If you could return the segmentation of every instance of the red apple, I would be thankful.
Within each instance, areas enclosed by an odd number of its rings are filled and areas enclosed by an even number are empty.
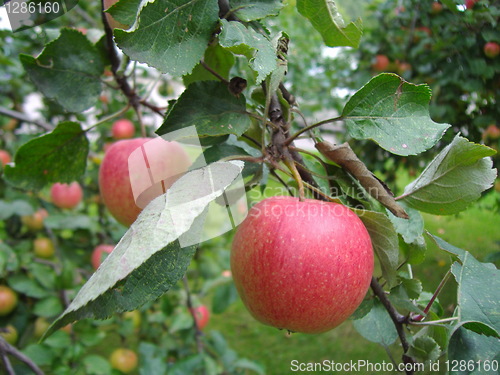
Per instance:
[[[54,205],[60,208],[65,208],[70,209],[76,207],[81,201],[83,196],[83,192],[81,187],[78,182],[73,182],[70,184],[55,183],[51,189],[51,198]]]
[[[412,68],[411,64],[410,64],[406,62],[397,62],[396,67],[398,74],[403,74],[406,72],[411,70]]]
[[[55,248],[53,242],[48,238],[44,237],[40,237],[40,238],[35,239],[33,243],[34,254],[38,257],[46,259],[51,258],[54,256],[55,252]]]
[[[91,263],[93,267],[93,268],[97,270],[100,265],[104,260],[107,256],[107,255],[113,251],[114,247],[113,245],[102,244],[95,247],[95,248],[92,253],[91,258]]]
[[[115,121],[112,126],[112,134],[113,138],[118,139],[116,140],[123,139],[133,138],[135,132],[135,128],[133,124],[130,120],[126,119],[122,119]]]
[[[115,29],[116,28],[121,29],[125,29],[124,30],[129,28],[129,26],[127,25],[122,24],[114,19],[109,13],[105,12],[106,17],[109,25],[111,29]],[[104,10],[108,9],[120,0],[104,0]]]
[[[26,216],[22,216],[21,219],[23,223],[29,230],[33,231],[37,231],[42,229],[43,227],[45,218],[48,217],[48,212],[44,209],[43,208],[36,211],[36,212],[31,215]]]
[[[9,163],[11,162],[11,156],[8,152],[4,150],[0,150],[0,166],[4,166]]]
[[[15,291],[8,287],[0,284],[0,316],[5,316],[9,314],[16,308],[18,301],[18,297]]]
[[[500,130],[495,124],[491,124],[483,131],[482,138],[485,140],[496,140],[500,138]]]
[[[18,339],[18,333],[15,327],[14,326],[9,324],[5,327],[0,327],[0,336],[2,336],[8,344],[15,345]]]
[[[235,285],[243,302],[254,318],[265,324],[293,332],[322,333],[332,329],[346,320],[361,303],[369,287],[373,271],[374,261],[370,237],[362,221],[348,208],[340,204],[309,200],[302,202],[292,197],[273,197],[265,199],[251,208],[247,217],[237,229],[233,242],[230,262]]]
[[[119,370],[124,373],[129,373],[133,371],[137,367],[138,363],[138,358],[137,354],[133,351],[128,349],[123,348],[119,348],[112,352],[109,360],[112,368]]]
[[[494,42],[489,42],[484,45],[483,50],[485,54],[488,58],[496,58],[500,53],[500,46],[498,43]]]
[[[386,70],[388,67],[390,62],[387,56],[379,54],[375,56],[375,61],[372,65],[372,69],[376,71],[386,71]]]
[[[130,226],[136,219],[141,210],[153,199],[165,192],[182,173],[186,172],[191,163],[189,156],[177,142],[169,142],[159,138],[139,138],[117,141],[108,149],[101,164],[99,174],[99,184],[102,198],[104,203],[111,213],[118,221],[126,226]]]
[[[443,9],[443,5],[439,2],[438,1],[434,1],[432,4],[431,9],[431,13],[433,14],[437,14],[441,13]]]
[[[194,316],[195,317],[198,329],[202,330],[208,323],[209,322],[210,314],[208,308],[204,305],[199,305],[201,306],[194,307],[191,312]]]
[[[465,0],[465,7],[468,9],[472,9],[479,0]]]

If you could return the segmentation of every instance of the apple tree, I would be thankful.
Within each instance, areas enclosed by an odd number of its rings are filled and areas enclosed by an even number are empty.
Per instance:
[[[255,205],[241,226],[251,235],[236,234],[232,262],[239,275],[251,268],[244,282],[236,281],[242,299],[256,292],[245,302],[251,311],[257,305],[261,322],[292,331],[320,332],[309,308],[316,308],[327,321],[329,311],[338,318],[332,328],[350,315],[360,335],[385,347],[399,341],[399,355],[390,361],[410,375],[416,363],[447,362],[449,373],[495,373],[498,367],[500,322],[498,318],[500,279],[495,265],[480,262],[458,243],[451,244],[425,229],[421,213],[450,216],[465,210],[494,184],[497,173],[493,166],[494,149],[467,139],[460,117],[440,117],[433,101],[448,98],[443,114],[461,106],[462,97],[443,83],[435,100],[423,76],[383,73],[371,77],[368,65],[359,65],[368,77],[344,102],[335,117],[321,117],[321,112],[304,114],[295,86],[304,72],[294,72],[293,28],[279,17],[292,12],[310,23],[311,36],[325,47],[358,48],[364,37],[361,20],[345,22],[334,1],[302,0],[285,4],[277,0],[233,0],[153,1],[119,0],[116,4],[88,2],[46,25],[3,35],[8,42],[1,55],[9,63],[2,87],[1,113],[10,118],[4,125],[2,144],[11,160],[2,157],[1,234],[0,283],[0,324],[20,330],[21,338],[0,339],[0,352],[7,372],[14,373],[11,362],[40,374],[45,367],[55,374],[128,372],[138,366],[136,354],[125,347],[138,331],[141,373],[265,373],[260,364],[238,357],[218,332],[202,335],[208,316],[198,297],[215,288],[214,309],[221,312],[236,298],[234,285],[219,264],[227,264],[231,235],[204,240],[200,229],[210,228],[209,211],[217,206],[230,213],[225,224],[235,228],[246,211],[246,203],[269,202],[271,196],[294,196],[294,206],[301,214],[291,221],[286,210],[254,217]],[[129,222],[117,217],[133,193],[123,193],[124,184],[102,181],[129,169],[115,161],[106,172],[98,173],[120,142],[104,150],[112,139],[155,134],[184,145],[197,145],[200,153],[189,169],[168,182]],[[381,181],[370,170],[371,161],[367,152],[356,152],[361,144],[376,148],[386,156],[425,161],[426,167],[397,197],[391,192],[393,181]],[[434,291],[425,291],[412,267],[424,260],[428,238],[455,260]],[[343,243],[340,238],[354,228],[364,235],[362,250],[340,268],[318,270],[289,262],[299,253],[314,262],[327,256],[349,259],[358,235]],[[271,318],[273,306],[265,303],[266,273],[273,274],[276,292],[290,297],[279,300],[293,312],[293,327]],[[457,308],[450,314],[439,307],[438,294],[451,277],[458,283]],[[477,100],[478,126],[495,111],[490,91],[476,90],[486,97]],[[41,119],[33,118],[23,98],[34,93],[41,94]],[[90,349],[114,339],[122,345],[106,359]],[[241,245],[271,254],[264,263],[258,251],[254,262],[237,253]],[[363,268],[361,296],[345,292]],[[340,142],[327,131],[333,123],[348,135],[349,142]],[[498,62],[488,61],[484,81],[498,77]],[[107,123],[132,119],[133,128],[112,131]],[[321,82],[329,87],[317,101],[327,103],[337,80]],[[282,276],[286,267],[302,281],[300,285]],[[271,229],[260,237],[255,230],[269,220]],[[449,14],[460,12],[453,1],[445,1]],[[32,251],[33,241],[47,238],[37,252]],[[329,286],[343,293],[344,300],[334,299]],[[85,20],[87,29],[68,28],[65,19],[73,26]],[[476,38],[497,38],[486,30]],[[342,303],[352,308],[337,315]],[[414,43],[415,23],[407,42]],[[32,340],[35,329],[42,342]],[[50,193],[56,189],[63,203]],[[311,291],[325,298],[311,299]],[[432,150],[432,159],[421,155]],[[413,22],[427,22],[413,15]],[[405,39],[391,44],[405,46]],[[329,231],[340,234],[333,240]]]

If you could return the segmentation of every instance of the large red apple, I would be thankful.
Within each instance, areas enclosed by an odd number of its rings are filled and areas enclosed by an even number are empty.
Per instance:
[[[107,255],[113,251],[114,247],[113,245],[102,244],[97,246],[96,246],[92,253],[91,258],[91,263],[94,269],[98,269],[100,265],[104,260]]]
[[[54,205],[60,208],[69,209],[76,207],[81,201],[83,196],[83,192],[81,187],[78,182],[72,182],[71,184],[55,183],[51,188],[50,192],[52,201]]]
[[[108,149],[101,164],[99,174],[99,186],[104,203],[114,217],[122,224],[129,226],[135,221],[139,213],[151,200],[164,193],[182,173],[186,172],[191,163],[189,156],[178,142],[169,142],[159,138],[140,138],[117,141]]]
[[[18,297],[15,291],[8,287],[0,284],[0,316],[5,316],[9,314],[16,308],[18,301]]]
[[[115,121],[112,126],[112,135],[114,139],[128,139],[133,137],[135,132],[135,128],[133,124],[130,120],[126,119],[120,119],[116,121]]]
[[[4,166],[9,163],[11,162],[11,158],[10,154],[6,151],[4,150],[0,150],[0,166]]]
[[[105,12],[106,17],[109,25],[111,29],[116,29],[114,28],[123,29],[127,29],[130,27],[127,25],[122,24],[114,19],[109,13]],[[104,10],[108,9],[120,0],[104,0],[103,2],[104,6]]]
[[[380,55],[378,55],[375,56],[375,60],[373,64],[372,63],[372,68],[376,71],[386,71],[388,67],[390,62],[387,56],[378,54]]]
[[[195,317],[198,329],[202,330],[207,325],[209,321],[210,315],[208,308],[204,305],[201,305],[196,307],[192,308],[192,313]]]
[[[234,282],[242,301],[253,316],[262,323],[294,332],[319,333],[333,329],[347,319],[361,303],[369,287],[373,271],[374,261],[370,237],[362,221],[348,208],[340,204],[309,200],[302,202],[292,197],[274,197],[263,200],[250,209],[248,216],[238,228],[233,241],[230,261]]]
[[[485,55],[489,58],[493,58],[497,57],[500,53],[500,46],[498,43],[494,42],[489,42],[485,44],[483,48]]]

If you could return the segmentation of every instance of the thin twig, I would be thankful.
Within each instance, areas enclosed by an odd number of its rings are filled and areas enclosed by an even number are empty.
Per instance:
[[[253,143],[260,148],[262,148],[262,147],[261,143],[256,140],[253,138],[245,134],[242,134],[242,137],[247,139]]]
[[[17,111],[2,107],[0,107],[0,114],[2,114],[20,121],[30,123],[39,127],[46,131],[50,131],[54,128],[48,124],[45,123],[37,120],[31,119],[26,115],[23,113]]]
[[[229,85],[229,81],[223,77],[217,72],[213,69],[207,64],[206,64],[204,60],[202,59],[200,62],[200,63],[203,67],[204,68],[218,79],[226,85]]]
[[[423,320],[430,310],[431,307],[435,300],[446,283],[451,275],[451,268],[445,275],[438,286],[427,305],[423,311],[424,315],[420,314],[413,318],[412,321],[415,322],[419,322]]]
[[[305,132],[306,132],[322,125],[342,120],[344,118],[341,116],[338,117],[324,120],[314,124],[305,127],[301,129],[286,140],[285,143],[287,145],[291,144],[296,138]]]
[[[44,375],[44,372],[28,357],[13,346],[6,342],[4,338],[0,336],[0,352],[4,353],[9,354],[23,362],[37,375]]]

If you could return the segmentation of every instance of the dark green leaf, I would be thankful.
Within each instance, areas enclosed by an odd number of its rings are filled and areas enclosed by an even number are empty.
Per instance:
[[[448,359],[450,364],[456,363],[461,364],[466,364],[471,363],[470,367],[468,366],[450,366],[450,374],[455,375],[466,375],[470,374],[479,375],[484,375],[489,374],[494,375],[498,375],[498,367],[486,368],[485,365],[496,365],[497,367],[500,360],[500,341],[494,337],[490,337],[478,334],[463,327],[459,326],[452,334],[449,342],[448,353]]]
[[[209,148],[204,151],[203,154],[207,165],[208,164],[219,161],[224,158],[231,156],[236,156],[240,155],[245,156],[251,156],[242,148],[237,146],[224,143],[225,144],[216,145]],[[259,171],[261,167],[260,164],[248,162],[246,162],[243,170],[242,174],[244,178],[253,175]]]
[[[408,352],[409,356],[417,360],[418,362],[435,361],[438,359],[441,353],[441,348],[432,337],[426,336],[422,336],[416,338],[412,343]]]
[[[492,169],[492,161],[489,156],[494,155],[495,151],[483,145],[470,142],[464,138],[457,136],[452,143],[442,150],[426,168],[418,178],[406,187],[402,196],[398,197],[409,206],[422,211],[438,215],[455,214],[465,209],[470,203],[479,198],[482,192],[491,187],[497,174],[496,169]]]
[[[218,73],[219,75],[228,80],[231,67],[234,65],[234,55],[229,51],[223,48],[218,43],[207,48],[203,59],[205,64]],[[220,80],[200,64],[196,65],[191,74],[189,74],[183,77],[184,85],[187,86],[195,81]]]
[[[372,79],[363,87],[353,95],[344,108],[342,115],[345,119],[349,134],[356,139],[372,139],[381,147],[394,154],[401,155],[413,155],[418,154],[430,148],[436,144],[450,125],[446,124],[439,124],[431,120],[429,113],[429,103],[432,93],[427,85],[415,85],[407,82],[395,74],[380,74]]]
[[[70,183],[81,177],[85,171],[89,145],[86,135],[78,123],[70,122],[62,122],[52,132],[29,141],[19,148],[14,157],[15,166],[6,165],[5,176],[7,181],[20,188],[37,190],[43,188],[46,184],[56,182]]]
[[[357,331],[365,338],[370,341],[381,344],[386,347],[394,343],[398,336],[396,329],[392,320],[383,305],[377,300],[376,300],[373,307],[369,313],[362,318],[352,322]]]
[[[115,38],[118,45],[130,58],[147,64],[163,72],[178,77],[182,76],[190,72],[203,56],[218,21],[218,5],[217,0],[192,0],[188,2],[181,0],[158,0],[147,4],[141,9],[138,26],[129,31],[115,29]]]
[[[409,216],[409,219],[403,219],[395,216],[388,210],[386,210],[389,218],[397,232],[401,235],[405,242],[409,244],[413,244],[421,246],[425,246],[425,240],[423,236],[424,225],[424,221],[419,211],[408,207],[402,201],[401,205]]]
[[[245,114],[246,108],[245,99],[242,95],[238,98],[234,96],[230,93],[225,85],[219,82],[205,81],[192,83],[183,93],[169,112],[162,126],[157,130],[157,134],[162,135],[177,130],[192,126],[195,126],[199,137],[210,136],[217,136],[229,134],[234,134],[239,136],[245,132],[250,126],[250,118]]]
[[[140,374],[143,375],[163,375],[167,373],[167,364],[166,353],[162,348],[150,343],[144,342],[139,343],[139,351],[141,359]]]
[[[394,286],[396,271],[398,264],[399,246],[397,234],[392,224],[386,215],[376,212],[371,211],[355,210],[369,232],[375,254],[376,254],[380,262],[384,278],[385,278],[390,286]]]
[[[257,83],[262,81],[277,67],[276,58],[277,60],[276,51],[271,41],[264,36],[238,22],[229,22],[222,19],[222,31],[219,37],[219,42],[221,46],[236,54],[243,55],[249,59],[250,66],[257,74]]]
[[[102,90],[100,77],[104,70],[104,66],[97,48],[79,31],[71,29],[62,29],[59,38],[48,44],[37,58],[27,55],[21,54],[20,59],[28,75],[42,93],[49,98],[55,100],[69,112],[81,112],[93,106],[97,101]]]
[[[452,272],[456,279],[458,284],[458,316],[460,322],[479,322],[484,324],[496,332],[495,336],[500,338],[500,271],[496,269],[494,265],[481,263],[474,258],[470,253],[466,252],[462,261],[462,265],[455,263],[452,268]],[[483,333],[487,333],[483,329],[479,328]],[[466,328],[473,329],[470,325]]]
[[[9,277],[9,286],[16,291],[24,295],[35,298],[43,298],[50,295],[52,293],[38,284],[35,280],[31,279],[24,275],[20,274],[17,274]]]
[[[116,21],[124,25],[132,26],[136,20],[140,5],[142,0],[121,0],[116,3],[106,10],[107,13],[111,14]]]
[[[281,0],[230,0],[229,3],[232,12],[242,21],[247,22],[264,18],[270,16],[274,16],[278,15],[279,11],[283,5]]]
[[[238,295],[234,283],[230,282],[223,284],[216,288],[212,302],[212,309],[215,314],[219,314],[224,312],[230,305],[238,299]]]
[[[309,20],[316,30],[321,34],[324,41],[327,46],[332,47],[343,46],[358,47],[362,33],[362,23],[360,19],[345,26],[345,23],[334,2],[330,0],[297,0],[297,8],[300,13]]]
[[[61,301],[58,297],[53,296],[46,298],[39,301],[34,305],[33,311],[35,315],[48,318],[51,318],[58,315],[63,311],[63,307]]]

